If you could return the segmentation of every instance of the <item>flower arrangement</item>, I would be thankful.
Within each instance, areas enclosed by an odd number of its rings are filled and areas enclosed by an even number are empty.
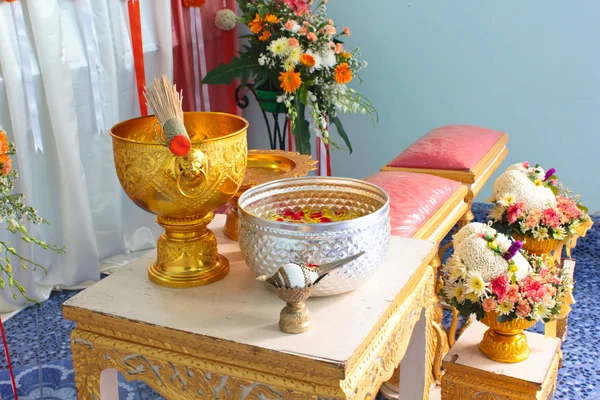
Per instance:
[[[504,173],[500,176],[494,185],[493,207],[490,213],[489,217],[497,226],[501,226],[515,234],[531,237],[536,240],[563,240],[576,233],[579,226],[590,219],[587,208],[581,204],[579,196],[574,194],[558,181],[553,168],[546,171],[538,165],[532,167],[526,162],[513,165]]]
[[[349,50],[344,47],[343,38],[350,36],[350,28],[339,29],[332,20],[327,17],[326,0],[313,5],[313,0],[252,0],[239,2],[241,13],[239,21],[250,28],[251,34],[246,36],[250,44],[242,46],[244,50],[228,64],[222,64],[208,73],[202,82],[206,84],[231,84],[236,79],[240,80],[242,86],[253,80],[253,88],[276,93],[278,103],[282,104],[290,117],[298,151],[304,154],[310,154],[310,139],[312,131],[326,143],[336,144],[330,138],[328,123],[335,125],[340,136],[352,153],[351,142],[338,116],[338,112],[367,114],[374,124],[378,118],[377,113],[369,100],[347,85],[357,77],[360,70],[367,66],[366,62],[358,60],[359,49]]]
[[[453,241],[455,252],[442,268],[444,284],[440,294],[446,301],[466,317],[474,313],[479,321],[488,313],[496,311],[499,315],[499,321],[504,322],[519,319],[548,322],[552,317],[559,314],[567,290],[570,286],[567,275],[555,264],[550,265],[541,257],[527,255],[521,249],[521,242],[512,240],[487,225],[474,223],[465,226],[454,236]]]
[[[38,224],[48,222],[39,216],[35,209],[22,203],[24,195],[19,193],[12,193],[15,182],[18,178],[18,174],[12,167],[11,156],[17,154],[14,144],[9,142],[6,133],[0,129],[0,222],[4,222],[8,231],[19,236],[24,241],[38,246],[45,250],[49,250],[58,253],[63,253],[64,249],[38,239],[29,232],[23,222]],[[18,265],[25,270],[32,266],[34,271],[38,268],[48,272],[43,266],[18,254],[12,244],[7,241],[0,240],[0,288],[4,288],[7,282],[12,291],[13,297],[16,301],[19,292],[27,301],[36,302],[29,298],[22,284],[14,278],[13,267]]]

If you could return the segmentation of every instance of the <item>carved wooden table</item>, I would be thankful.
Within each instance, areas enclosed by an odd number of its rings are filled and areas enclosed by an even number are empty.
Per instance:
[[[558,370],[561,362],[560,339],[547,337],[533,332],[525,332],[531,352],[529,358],[519,363],[511,364],[494,362],[482,353],[479,349],[479,344],[487,327],[475,320],[463,333],[444,359],[443,367],[446,371],[442,379],[441,396],[443,400],[478,400],[483,399],[506,400],[550,400],[555,392]]]
[[[376,275],[354,292],[334,297],[309,299],[307,304],[311,314],[312,330],[300,335],[283,334],[278,327],[279,312],[285,304],[262,283],[256,281],[242,260],[237,243],[221,239],[218,249],[232,262],[230,275],[217,283],[193,289],[170,289],[153,285],[147,278],[147,266],[155,254],[151,253],[73,297],[63,305],[64,317],[77,322],[71,338],[76,385],[79,399],[115,398],[117,370],[128,380],[141,380],[168,399],[373,399],[382,383],[390,379],[395,368],[408,350],[420,356],[407,388],[427,399],[430,384],[427,348],[424,343],[431,340],[425,326],[432,316],[433,270],[427,265],[437,250],[433,242],[393,237],[387,258]],[[409,344],[415,324],[421,326],[418,341],[423,345],[411,350]],[[224,223],[224,218],[217,218],[216,225]]]

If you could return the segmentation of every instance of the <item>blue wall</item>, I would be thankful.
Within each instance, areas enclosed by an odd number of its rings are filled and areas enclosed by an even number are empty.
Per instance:
[[[373,129],[367,117],[350,116],[343,119],[355,149],[352,155],[337,150],[333,156],[334,174],[360,178],[373,173],[418,137],[437,126],[453,123],[476,124],[510,133],[509,154],[501,169],[515,162],[526,160],[557,169],[559,177],[581,196],[592,212],[600,210],[600,186],[594,170],[599,160],[600,141],[597,132],[600,122],[600,2],[596,0],[504,2],[485,0],[472,1],[329,0],[330,15],[340,27],[346,25],[353,29],[348,46],[359,46],[369,66],[362,74],[365,83],[357,88],[371,99],[380,112],[380,123]],[[267,147],[259,115],[252,109],[247,115],[253,123],[251,146]],[[480,195],[481,202],[491,194],[491,181]]]

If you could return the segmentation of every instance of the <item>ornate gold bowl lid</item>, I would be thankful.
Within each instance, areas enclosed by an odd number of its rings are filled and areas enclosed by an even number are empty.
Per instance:
[[[315,170],[317,161],[312,159],[310,155],[303,155],[299,153],[280,150],[264,150],[249,150],[248,155],[248,161],[246,173],[240,191],[272,181],[281,179],[305,176],[311,171]]]

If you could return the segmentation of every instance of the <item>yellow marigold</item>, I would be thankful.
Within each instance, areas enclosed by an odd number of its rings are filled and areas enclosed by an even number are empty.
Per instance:
[[[263,21],[258,13],[257,13],[255,17],[252,21],[248,23],[248,26],[253,33],[256,34],[260,33],[263,28]]]
[[[280,73],[279,79],[281,83],[281,87],[285,92],[289,93],[293,93],[299,88],[302,83],[301,77],[299,72],[295,72],[294,69]]]
[[[8,137],[4,131],[0,130],[0,154],[3,155],[8,151],[9,147]]]
[[[352,73],[349,67],[348,63],[342,63],[335,67],[335,81],[339,84],[345,84],[349,83],[352,79],[353,78]]]
[[[267,41],[271,36],[272,35],[270,31],[266,30],[264,30],[259,37],[259,40],[265,42],[263,41]]]
[[[267,14],[264,19],[265,22],[272,24],[276,24],[280,22],[280,19],[276,16],[272,14]]]
[[[316,61],[314,57],[312,55],[308,54],[302,54],[300,57],[300,62],[305,66],[310,68],[315,66],[316,65]]]
[[[352,57],[352,54],[348,52],[341,52],[340,55],[342,57],[345,59],[348,59]]]

